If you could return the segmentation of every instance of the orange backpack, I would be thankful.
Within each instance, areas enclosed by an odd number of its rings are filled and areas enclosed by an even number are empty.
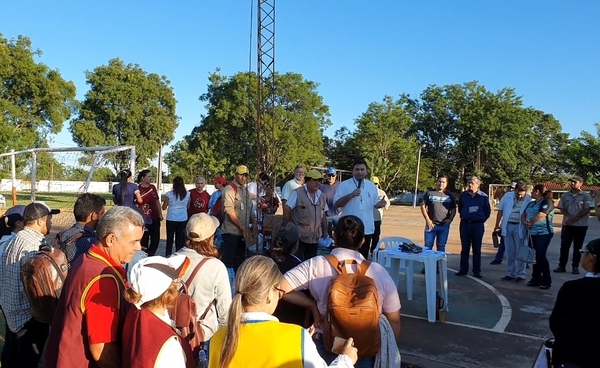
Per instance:
[[[380,311],[379,306],[379,294],[374,280],[365,274],[371,263],[365,260],[360,264],[355,260],[338,261],[334,255],[327,255],[326,259],[338,273],[331,281],[329,285],[327,311],[323,322],[325,347],[331,352],[335,337],[346,339],[352,337],[359,356],[376,356],[381,346],[381,338],[379,324]],[[358,273],[347,274],[346,264],[358,264]]]

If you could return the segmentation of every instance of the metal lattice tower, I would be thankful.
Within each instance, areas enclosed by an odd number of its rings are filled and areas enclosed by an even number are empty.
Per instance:
[[[275,122],[274,118],[275,110],[275,14],[275,0],[259,0],[258,5],[258,17],[257,54],[258,58],[257,65],[258,86],[257,91],[257,118],[256,122],[257,140],[257,171],[274,172],[274,167],[268,167],[270,155],[268,151],[269,144],[263,144],[263,139],[266,143],[269,139],[261,135],[261,130],[265,136],[267,131],[272,134],[274,139]],[[270,115],[270,119],[264,118]],[[265,123],[269,125],[263,127]]]

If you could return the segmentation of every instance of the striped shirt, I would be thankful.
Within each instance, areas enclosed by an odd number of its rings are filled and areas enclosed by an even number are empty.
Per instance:
[[[21,267],[27,260],[37,253],[44,239],[43,234],[29,227],[25,227],[24,229],[18,232],[15,236],[7,245],[1,260],[2,264],[2,273],[0,277],[3,283],[0,296],[0,304],[5,315],[8,326],[12,332],[17,333],[23,326],[27,322],[32,318],[30,311],[30,306],[20,277]]]

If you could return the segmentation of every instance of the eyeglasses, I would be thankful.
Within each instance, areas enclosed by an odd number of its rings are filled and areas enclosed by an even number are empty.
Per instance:
[[[279,300],[280,299],[287,293],[285,291],[276,286],[274,286],[274,289],[278,292],[279,296]]]
[[[337,175],[333,174],[327,174],[328,177],[334,177]]]
[[[580,254],[588,253],[595,256],[595,254],[591,253],[592,252],[588,249],[581,249],[579,250]]]

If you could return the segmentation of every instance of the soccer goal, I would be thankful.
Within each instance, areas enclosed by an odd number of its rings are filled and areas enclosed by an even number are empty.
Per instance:
[[[117,180],[117,172],[124,168],[129,168],[135,173],[135,146],[98,146],[94,147],[37,148],[0,154],[0,188],[6,207],[18,204],[27,204],[34,201],[43,201],[52,208],[60,209],[62,213],[53,217],[53,226],[64,227],[70,226],[75,221],[72,213],[74,203],[80,194],[89,192],[101,195],[107,199],[107,204],[113,204],[110,200],[113,183]],[[3,199],[0,198],[0,207]]]
[[[507,193],[510,189],[510,184],[489,184],[489,195],[490,203],[492,207],[492,209],[496,208],[500,200],[506,192]]]

